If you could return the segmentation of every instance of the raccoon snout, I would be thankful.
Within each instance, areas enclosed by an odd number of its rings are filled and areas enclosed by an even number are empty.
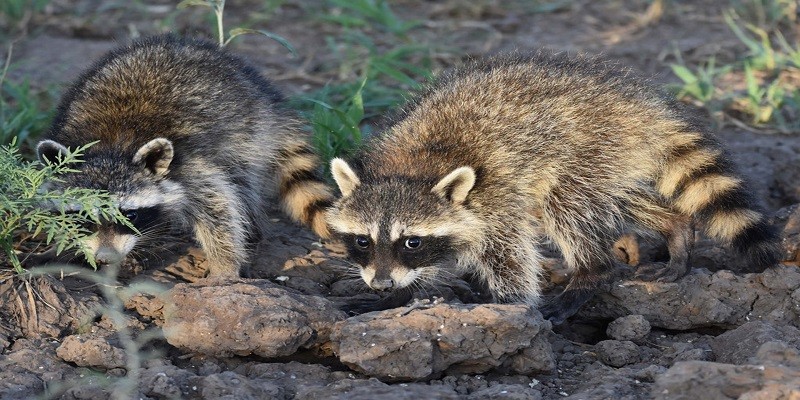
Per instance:
[[[392,288],[396,285],[392,278],[384,279],[373,278],[369,284],[372,289],[379,290],[384,290]]]
[[[118,264],[123,261],[124,256],[115,250],[111,248],[107,247],[101,247],[96,251],[95,256],[95,260],[98,264],[105,265],[109,265]]]

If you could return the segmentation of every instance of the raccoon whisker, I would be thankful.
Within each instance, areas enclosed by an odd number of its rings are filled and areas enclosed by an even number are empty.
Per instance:
[[[349,278],[353,278],[359,275],[358,274],[358,273],[355,269],[347,267],[341,267],[334,269],[334,272],[339,276]]]
[[[344,272],[343,276],[350,279],[361,279],[361,276],[359,272],[354,270],[350,270]]]
[[[160,263],[164,261],[163,257],[162,257],[157,253],[146,247],[137,248],[132,249],[129,254],[137,260],[143,261],[144,260],[156,259]]]
[[[164,223],[153,226],[147,228],[147,229],[140,231],[140,235],[138,236],[140,239],[144,239],[151,238],[156,236],[161,237],[165,236],[170,230],[168,224]]]
[[[430,285],[437,285],[435,284],[447,285],[448,281],[443,276],[445,271],[441,266],[436,265],[427,267],[421,269],[420,278]]]

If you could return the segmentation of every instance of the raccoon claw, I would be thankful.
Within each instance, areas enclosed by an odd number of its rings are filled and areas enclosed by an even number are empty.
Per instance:
[[[554,325],[560,325],[568,318],[576,314],[580,307],[590,299],[594,295],[594,290],[578,289],[568,289],[555,297],[550,299],[545,305],[539,308],[545,319],[547,319]]]
[[[677,265],[672,263],[655,262],[641,265],[637,269],[634,278],[641,281],[662,283],[675,282],[686,274],[689,270],[683,265]]]

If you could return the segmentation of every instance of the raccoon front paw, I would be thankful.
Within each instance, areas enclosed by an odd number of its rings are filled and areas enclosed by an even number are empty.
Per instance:
[[[580,307],[588,301],[594,295],[594,290],[582,289],[568,289],[560,294],[550,299],[546,304],[539,308],[545,319],[548,319],[554,325],[560,325],[568,318],[576,314]]]
[[[405,305],[413,298],[411,290],[399,289],[392,292],[390,295],[378,300],[370,300],[360,299],[352,300],[342,306],[341,309],[351,316],[357,315],[374,311],[380,311],[400,307]]]
[[[688,273],[688,266],[683,263],[676,263],[652,262],[646,264],[640,265],[635,272],[634,278],[641,281],[665,283],[677,281]]]

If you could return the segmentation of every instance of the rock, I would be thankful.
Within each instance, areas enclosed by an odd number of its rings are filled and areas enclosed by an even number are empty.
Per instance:
[[[639,347],[634,343],[630,341],[604,340],[596,344],[595,347],[598,357],[604,364],[615,367],[620,367],[638,362],[640,360]]]
[[[699,348],[689,348],[676,353],[673,359],[674,362],[681,361],[712,361],[713,359],[711,351],[705,349]]]
[[[124,306],[125,308],[135,310],[140,315],[153,321],[159,325],[163,324],[164,317],[163,314],[164,304],[163,299],[153,295],[142,293],[137,293],[125,299]]]
[[[540,391],[521,385],[497,384],[471,393],[466,399],[471,400],[496,399],[509,400],[539,400],[543,397]]]
[[[648,321],[641,315],[628,315],[630,316],[621,317],[611,322],[606,331],[607,335],[612,338],[618,340],[632,340],[644,338],[650,331],[651,327]]]
[[[0,354],[0,399],[5,399],[4,388],[11,387],[19,388],[23,385],[31,385],[42,386],[43,382],[63,381],[73,368],[61,360],[54,354],[59,343],[48,339],[27,339],[21,338],[16,340],[9,350]],[[28,372],[32,373],[38,379],[32,380],[25,378]],[[41,389],[36,389],[31,391],[38,394]]]
[[[556,363],[551,345],[544,335],[537,335],[532,341],[530,345],[515,355],[511,356],[503,365],[503,369],[509,370],[514,373],[526,375],[532,375],[542,373],[552,373],[556,368]]]
[[[646,367],[640,370],[634,371],[632,377],[638,380],[645,382],[654,382],[656,378],[666,372],[667,368],[659,365],[654,364]]]
[[[725,270],[712,273],[702,270],[693,270],[691,274],[673,283],[622,281],[614,283],[608,292],[599,293],[579,310],[577,316],[582,319],[613,319],[633,314],[641,314],[652,326],[669,329],[685,330],[703,327],[735,328],[752,320],[762,320],[783,324],[800,325],[800,271],[797,267],[780,265],[756,274],[737,275]]]
[[[408,380],[429,378],[445,371],[449,373],[480,373],[501,365],[511,356],[530,346],[537,335],[550,331],[551,325],[543,319],[538,311],[526,305],[518,304],[455,305],[441,304],[434,307],[407,312],[407,307],[364,314],[337,323],[331,338],[333,351],[345,365],[368,375],[390,380]],[[543,349],[540,364],[549,364],[553,356],[549,344],[539,344]]]
[[[300,388],[295,399],[300,400],[315,400],[319,399],[332,400],[372,400],[376,399],[387,400],[406,400],[429,399],[456,400],[462,398],[452,388],[441,385],[430,385],[418,383],[390,385],[373,378],[368,380],[345,379],[334,382],[322,388]]]
[[[107,337],[92,333],[80,335],[71,335],[64,338],[61,344],[56,350],[56,355],[63,360],[81,366],[106,369],[121,368],[125,367],[127,356],[122,348],[112,344]]]
[[[285,398],[283,389],[275,384],[264,381],[255,381],[243,376],[230,371],[226,371],[218,374],[213,374],[199,379],[197,386],[202,398],[207,399],[238,399],[236,400],[278,399]]]
[[[294,361],[286,363],[251,363],[235,370],[253,380],[263,380],[271,382],[284,389],[285,398],[294,398],[298,391],[314,388],[321,388],[334,381],[334,375],[328,367],[316,364],[303,364]]]
[[[140,375],[138,388],[144,395],[156,398],[188,398],[196,396],[198,389],[196,385],[191,385],[190,381],[198,379],[195,374],[183,369],[168,364],[143,369]]]
[[[220,283],[209,286],[207,281],[191,284],[179,284],[164,294],[164,336],[171,345],[187,350],[217,357],[242,356],[253,354],[265,357],[278,357],[292,354],[302,347],[309,348],[327,341],[334,323],[344,318],[344,313],[337,309],[326,299],[314,296],[306,296],[278,286],[266,280],[248,280],[234,282]]]
[[[796,347],[800,347],[800,330],[789,325],[776,325],[761,321],[753,321],[718,336],[710,343],[718,362],[737,364],[753,363],[749,361],[764,343],[775,341],[788,343]]]
[[[760,365],[735,365],[712,362],[698,361],[676,362],[667,372],[657,378],[651,393],[655,399],[761,399],[796,399],[800,394],[800,370],[782,366]]]
[[[800,346],[795,345],[793,346],[788,345],[784,342],[769,341],[761,345],[753,358],[754,361],[758,361],[765,364],[780,365],[800,370]]]

